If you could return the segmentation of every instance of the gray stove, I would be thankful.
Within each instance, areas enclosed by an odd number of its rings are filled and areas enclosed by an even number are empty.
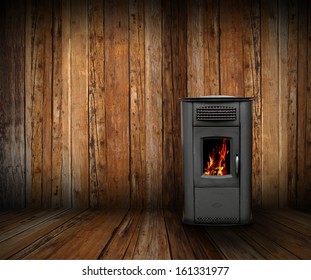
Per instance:
[[[250,223],[252,218],[251,211],[251,182],[252,160],[252,110],[250,98],[225,96],[207,96],[195,98],[182,98],[182,131],[183,165],[184,205],[183,222],[189,224],[218,225],[240,225]]]

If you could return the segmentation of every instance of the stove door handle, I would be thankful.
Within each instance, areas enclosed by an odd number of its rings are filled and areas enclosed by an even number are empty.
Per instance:
[[[239,157],[236,153],[235,166],[235,172],[238,177],[239,174]]]

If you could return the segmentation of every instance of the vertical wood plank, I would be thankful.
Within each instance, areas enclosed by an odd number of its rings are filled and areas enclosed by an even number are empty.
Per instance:
[[[51,202],[52,198],[51,194],[52,182],[52,165],[51,167],[52,161],[52,60],[52,27],[52,1],[46,1],[43,7],[42,7],[44,19],[44,30],[42,35],[44,39],[43,54],[42,61],[44,62],[43,83],[42,118],[43,116],[42,125],[42,174],[43,172],[42,181],[42,207],[47,208],[51,208]],[[37,66],[40,67],[40,64]]]
[[[146,127],[146,202],[147,207],[161,207],[162,199],[162,166],[163,162],[162,155],[162,99],[162,69],[161,65],[162,61],[161,38],[161,0],[154,1],[148,0],[145,3],[145,107],[146,115],[145,119]]]
[[[30,150],[30,159],[26,161],[31,165],[31,170],[29,182],[31,185],[31,205],[34,207],[50,207],[51,203],[51,109],[51,63],[52,59],[51,48],[51,24],[52,20],[50,2],[43,3],[31,2],[26,3],[28,6],[31,26],[26,35],[30,37],[26,43],[30,43],[30,50],[25,54],[30,56],[27,66],[29,73],[27,78],[30,78],[30,84],[26,85],[26,95],[30,96],[26,100],[26,107],[29,111],[26,116],[31,120],[26,120],[26,124],[31,126],[27,134],[29,138],[28,143]]]
[[[8,86],[7,77],[5,74],[6,68],[5,70],[4,65],[7,65],[6,47],[5,43],[6,41],[5,27],[6,25],[6,9],[5,2],[0,2],[0,24],[3,28],[0,29],[0,80],[0,97],[2,101],[0,104],[0,208],[5,208],[5,195],[7,187],[6,181],[5,162],[7,157],[5,152],[6,148],[7,138],[6,133],[7,121],[5,120],[5,116],[7,113],[8,108],[4,104],[8,102],[5,99],[5,92],[8,92],[7,87]]]
[[[105,98],[105,90],[104,85],[105,79],[104,66],[105,62],[104,57],[104,12],[103,1],[94,0],[89,2],[89,148],[90,164],[89,168],[90,182],[90,207],[95,208],[102,207],[107,195],[107,149]]]
[[[174,112],[173,108],[174,104],[174,95],[175,93],[173,83],[173,70],[172,59],[173,61],[172,52],[173,47],[172,44],[172,5],[173,5],[172,1],[162,1],[162,57],[163,61],[162,65],[163,107],[163,179],[163,190],[162,194],[164,205],[170,207],[174,206],[174,200],[175,192],[174,194],[175,180],[174,168],[175,157],[172,145],[173,143],[173,117]]]
[[[204,17],[204,59],[204,83],[205,95],[220,95],[220,36],[219,13],[219,0],[206,0],[206,13]]]
[[[143,207],[145,203],[146,175],[146,164],[145,111],[145,94],[144,87],[145,77],[144,58],[145,54],[144,43],[144,24],[145,20],[144,15],[144,1],[129,0],[129,52],[130,98],[130,171],[131,193],[131,207]]]
[[[89,202],[88,153],[88,69],[88,59],[87,61],[88,49],[87,41],[88,35],[87,2],[83,0],[80,0],[71,5],[71,75],[71,145],[72,161],[71,165],[72,171],[72,206],[75,208],[86,208],[89,206]]]
[[[52,208],[58,208],[62,206],[62,168],[63,164],[62,157],[63,149],[62,144],[63,140],[62,133],[63,117],[62,119],[63,101],[62,78],[62,8],[61,1],[54,1],[53,4],[53,42],[52,40],[53,45],[52,70],[53,74],[52,87],[53,106],[52,123],[52,164],[51,168],[52,174],[52,189],[51,193],[52,197]]]
[[[187,1],[183,0],[179,0],[177,9],[175,6],[175,1],[173,1],[174,5],[172,8],[173,19],[172,24],[172,53],[173,81],[174,97],[172,101],[173,102],[173,115],[172,130],[173,142],[172,140],[174,159],[174,170],[175,186],[171,186],[176,194],[172,197],[175,201],[175,208],[181,209],[183,201],[182,167],[182,154],[181,131],[181,98],[187,96],[187,51],[186,53],[187,45],[187,21],[185,20],[187,17]],[[172,200],[171,200],[168,205],[174,204]]]
[[[192,1],[188,0],[187,3],[187,95],[192,97],[204,95],[204,29],[203,25],[204,19],[204,2],[201,0],[196,1]]]
[[[182,168],[181,151],[181,137],[180,118],[181,114],[180,109],[180,99],[186,95],[186,54],[184,50],[186,43],[186,25],[184,20],[185,16],[186,8],[184,1],[162,1],[162,29],[163,71],[163,153],[163,189],[162,194],[164,207],[176,207],[182,203],[182,184],[181,180],[182,176],[181,172]]]
[[[221,94],[224,95],[243,96],[244,93],[243,88],[243,75],[242,42],[241,6],[241,1],[222,0],[220,3],[220,26],[221,30],[220,39],[220,58]]]
[[[300,208],[310,207],[310,196],[307,190],[311,187],[307,185],[310,174],[306,174],[308,170],[307,165],[307,149],[308,145],[307,140],[307,136],[310,132],[307,132],[307,108],[308,92],[307,88],[308,82],[308,51],[308,39],[308,1],[299,1],[298,6],[299,17],[298,22],[298,95],[298,133],[297,140],[298,158],[297,166],[298,170],[297,193],[297,207]]]
[[[1,2],[0,20],[3,27],[0,32],[1,40],[0,47],[1,45],[1,56],[0,58],[1,62],[0,69],[1,73],[0,95],[1,99],[0,106],[0,169],[0,194],[1,198],[0,203],[1,208],[10,208],[10,201],[13,202],[13,195],[12,191],[13,179],[13,160],[11,151],[12,149],[12,136],[14,128],[14,94],[10,85],[12,74],[11,55],[10,45],[8,35],[11,31],[10,27],[12,24],[10,21],[11,13],[7,3]]]
[[[43,20],[38,15],[37,9],[33,5],[31,0],[29,3],[31,12],[30,16],[31,16],[31,57],[30,56],[31,77],[30,92],[26,93],[31,96],[30,113],[31,137],[30,141],[31,165],[31,204],[35,207],[41,207],[42,189],[42,136],[43,138],[42,131],[42,90],[43,86],[42,82],[43,72],[42,65],[38,66],[37,62],[42,60],[44,47],[41,41],[38,41],[38,38],[42,37],[42,29],[43,25],[40,21],[38,24],[38,20]],[[38,29],[34,28],[39,25]]]
[[[306,184],[307,188],[306,190],[305,207],[310,210],[311,208],[311,5],[309,0],[307,9],[308,13],[308,27],[307,44],[308,52],[307,50],[308,55],[307,60],[308,65],[307,66],[308,71],[307,76],[307,88],[306,92],[307,98],[307,119],[306,134],[307,132],[306,139],[307,144],[306,159],[306,166],[307,170],[306,173],[307,175],[306,180]]]
[[[296,195],[297,187],[297,94],[298,70],[297,66],[298,52],[297,46],[298,34],[298,10],[297,0],[291,0],[288,4],[288,50],[288,96],[288,121],[287,125],[288,141],[287,151],[288,155],[288,205],[292,207],[296,207],[297,203],[297,193]]]
[[[26,196],[26,207],[32,206],[32,188],[31,190],[32,182],[32,178],[31,149],[31,140],[32,134],[31,117],[32,103],[31,99],[32,81],[31,69],[32,69],[31,65],[32,43],[31,36],[32,32],[31,11],[31,0],[27,0],[25,6],[26,6],[25,31],[25,142],[26,140],[25,147],[25,157],[26,155],[25,166]]]
[[[62,158],[61,181],[62,184],[61,189],[61,196],[62,206],[67,208],[72,206],[72,195],[71,172],[71,103],[71,63],[70,65],[71,53],[70,35],[71,25],[71,17],[70,0],[62,0],[61,7],[61,22],[62,27],[61,34],[62,32],[61,45],[61,62],[62,96],[62,107],[61,114],[62,122],[61,120],[62,128]]]
[[[14,16],[12,18],[12,33],[13,37],[11,42],[12,58],[11,56],[12,72],[12,92],[14,95],[14,103],[15,109],[14,116],[15,120],[14,125],[14,137],[12,140],[13,147],[12,153],[14,157],[13,165],[14,189],[13,204],[10,208],[20,208],[25,207],[25,139],[25,118],[24,114],[25,110],[24,106],[25,100],[25,95],[24,84],[25,80],[24,73],[25,62],[24,61],[25,57],[24,53],[25,43],[25,28],[24,24],[25,16],[25,5],[23,1],[18,1],[15,7],[14,3],[10,4],[10,10]]]
[[[4,94],[9,92],[9,81],[10,79],[8,73],[4,67],[4,64],[8,66],[8,71],[11,72],[9,63],[8,54],[4,55],[8,51],[8,47],[5,43],[7,39],[7,35],[4,28],[0,30],[1,38],[1,67],[1,93],[0,91],[1,96],[0,111],[1,116],[0,123],[0,153],[1,179],[0,188],[1,202],[1,208],[8,208],[9,203],[11,194],[10,193],[10,184],[13,184],[8,180],[12,178],[12,176],[10,176],[9,167],[12,160],[10,150],[10,143],[12,131],[11,119],[12,113],[12,96],[9,94]],[[8,24],[6,18],[9,17],[9,13],[5,4],[4,1],[1,5],[1,25],[5,28]],[[7,167],[6,162],[9,163]]]
[[[107,151],[108,189],[105,204],[108,207],[121,207],[128,208],[130,200],[129,169],[129,95],[128,38],[128,2],[123,0],[117,1],[105,1],[105,83],[106,123]]]
[[[278,12],[277,2],[263,0],[261,4],[262,11],[261,16],[261,43],[262,65],[262,148],[263,146],[262,155],[262,207],[278,207],[278,190],[279,182],[278,178],[279,162],[279,127],[279,101],[278,68],[278,26],[277,22]]]
[[[25,96],[24,87],[24,50],[25,42],[24,31],[25,7],[23,1],[11,2],[7,1],[1,4],[1,29],[0,36],[1,40],[0,47],[0,73],[1,77],[0,86],[0,178],[0,208],[21,208],[25,206],[25,178],[24,174],[25,170],[24,121],[24,100]]]
[[[254,1],[245,0],[242,2],[243,10],[243,65],[244,95],[253,98],[253,120],[252,133],[253,137],[252,154],[252,204],[254,208],[261,206],[261,192],[262,184],[261,186],[262,172],[261,168],[262,164],[262,136],[261,132],[262,126],[261,78],[261,67],[260,44],[261,41],[260,36],[260,0]]]
[[[278,5],[278,27],[279,31],[278,33],[279,63],[278,61],[279,67],[278,79],[279,81],[279,127],[279,173],[279,207],[286,207],[288,203],[288,135],[288,103],[289,99],[288,76],[288,55],[289,57],[288,48],[288,1],[280,1]]]

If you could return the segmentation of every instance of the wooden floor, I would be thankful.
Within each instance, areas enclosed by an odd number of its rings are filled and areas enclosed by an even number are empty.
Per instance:
[[[80,211],[74,210],[28,210],[0,212],[0,259],[241,259],[311,259],[311,215],[305,213],[287,209],[269,210],[262,210],[254,212],[254,223],[248,226],[226,227],[213,227],[191,226],[182,224],[180,217],[176,212],[168,210],[158,210],[154,211],[140,210],[121,211],[89,210]]]

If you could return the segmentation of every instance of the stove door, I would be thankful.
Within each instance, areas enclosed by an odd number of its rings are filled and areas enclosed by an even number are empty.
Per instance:
[[[239,187],[239,169],[240,161],[239,132],[239,127],[194,127],[194,160],[194,187]]]

